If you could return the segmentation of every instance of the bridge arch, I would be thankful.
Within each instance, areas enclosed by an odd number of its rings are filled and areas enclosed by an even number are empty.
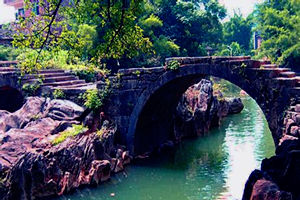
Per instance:
[[[126,136],[126,142],[131,152],[135,152],[139,151],[137,145],[145,147],[146,143],[150,143],[153,147],[159,145],[163,140],[167,139],[168,133],[172,127],[170,120],[172,120],[171,116],[175,111],[179,99],[189,86],[190,86],[206,76],[213,76],[224,79],[238,86],[245,91],[255,100],[262,110],[266,118],[274,140],[275,145],[277,145],[281,136],[281,125],[283,122],[283,116],[284,110],[290,103],[290,97],[287,88],[294,86],[294,82],[284,81],[276,78],[278,71],[264,70],[260,69],[256,62],[249,60],[232,60],[229,62],[191,63],[185,64],[183,63],[179,69],[175,71],[167,70],[161,73],[159,77],[145,88],[138,97],[129,119],[128,130]],[[150,133],[154,135],[149,137]]]
[[[6,110],[10,112],[13,112],[21,108],[24,102],[24,96],[22,92],[20,87],[18,74],[13,72],[9,72],[3,71],[5,72],[0,72],[0,110]]]
[[[5,110],[11,112],[17,111],[17,110],[21,108],[24,102],[24,98],[21,92],[17,89],[7,85],[3,86],[0,86],[0,110]]]

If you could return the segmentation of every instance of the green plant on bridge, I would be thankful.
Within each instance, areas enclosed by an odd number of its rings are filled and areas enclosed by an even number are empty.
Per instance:
[[[84,105],[85,106],[90,109],[94,111],[96,111],[100,109],[103,105],[105,100],[109,94],[110,92],[109,85],[106,85],[104,89],[100,90],[96,89],[91,89],[86,91],[82,96],[83,99],[85,100]]]
[[[141,73],[139,70],[137,70],[132,73],[134,74],[138,77],[140,77]]]
[[[36,81],[38,82],[32,83],[25,83],[22,87],[22,89],[26,96],[32,96],[37,95],[39,89],[40,89],[42,82],[41,80]]]
[[[180,64],[177,60],[173,60],[169,62],[168,62],[166,66],[166,68],[171,70],[175,70],[179,69],[180,65]]]
[[[87,131],[89,129],[83,126],[84,125],[79,125],[73,124],[71,128],[69,128],[64,131],[58,134],[60,135],[56,137],[51,143],[54,145],[60,144],[61,143],[67,139],[67,138],[71,137],[75,137],[77,135]]]
[[[53,98],[56,99],[65,99],[66,97],[66,96],[63,90],[61,89],[55,89],[53,92]]]

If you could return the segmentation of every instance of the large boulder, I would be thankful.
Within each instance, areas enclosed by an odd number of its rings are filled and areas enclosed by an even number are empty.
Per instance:
[[[3,169],[9,169],[25,152],[40,152],[44,149],[51,146],[51,142],[56,136],[53,134],[59,133],[58,129],[62,130],[73,124],[79,123],[76,119],[83,113],[84,109],[71,101],[65,100],[51,100],[47,98],[29,97],[21,109],[13,113],[9,113],[5,111],[1,111],[0,118],[0,164]]]
[[[266,180],[262,179],[260,180],[259,180],[254,184],[252,194],[250,200],[292,200],[292,196],[290,193],[282,191],[280,191],[279,187],[273,182]]]
[[[68,192],[83,185],[97,184],[110,178],[110,173],[118,172],[124,169],[124,165],[128,164],[130,160],[129,152],[123,146],[115,146],[114,141],[114,136],[116,132],[115,125],[106,120],[100,124],[100,131],[92,132],[89,130],[81,132],[75,136],[69,137],[54,145],[52,140],[57,137],[60,132],[73,125],[81,123],[80,119],[84,109],[76,104],[66,100],[52,100],[44,98],[30,97],[21,109],[13,113],[1,112],[0,117],[1,126],[0,141],[0,199],[8,200],[29,199],[37,199],[55,195],[60,195]]]
[[[245,186],[244,195],[243,200],[253,200],[278,199],[283,200],[300,199],[300,193],[298,185],[299,181],[300,173],[300,142],[297,138],[285,135],[282,139],[280,144],[276,150],[276,155],[270,158],[263,160],[261,166],[261,171],[257,172],[259,170],[255,170],[250,176]],[[260,174],[255,176],[252,174]],[[252,194],[250,199],[250,194]]]
[[[235,98],[227,99],[223,98],[221,93],[217,92],[218,96],[214,96],[213,84],[210,80],[202,79],[199,83],[189,87],[180,100],[176,110],[175,119],[175,137],[179,139],[183,137],[199,136],[204,134],[208,132],[210,128],[219,126],[223,118],[230,114],[235,114],[241,112],[244,107],[242,102],[240,98]]]
[[[227,99],[227,101],[229,105],[229,109],[228,114],[235,114],[239,113],[243,110],[244,106],[241,99],[239,98],[230,98],[232,99]]]

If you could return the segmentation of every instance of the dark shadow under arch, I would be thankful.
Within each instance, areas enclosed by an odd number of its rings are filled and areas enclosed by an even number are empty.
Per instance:
[[[17,110],[21,108],[24,102],[24,98],[21,92],[20,92],[16,89],[9,86],[4,86],[0,87],[0,110],[5,110],[11,112],[17,111]]]

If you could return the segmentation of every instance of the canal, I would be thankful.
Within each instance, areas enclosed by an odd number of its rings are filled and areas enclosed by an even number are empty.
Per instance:
[[[245,97],[243,101],[245,108],[240,114],[228,116],[223,122],[221,126],[210,131],[208,135],[194,139],[185,140],[180,144],[175,152],[162,154],[160,156],[136,162],[127,167],[125,171],[113,176],[110,181],[102,184],[95,188],[89,188],[78,190],[73,194],[60,197],[59,200],[109,200],[113,199],[122,200],[237,200],[241,199],[245,183],[252,170],[260,167],[260,163],[263,158],[272,156],[274,153],[274,145],[269,128],[262,112],[254,100],[249,97]]]

